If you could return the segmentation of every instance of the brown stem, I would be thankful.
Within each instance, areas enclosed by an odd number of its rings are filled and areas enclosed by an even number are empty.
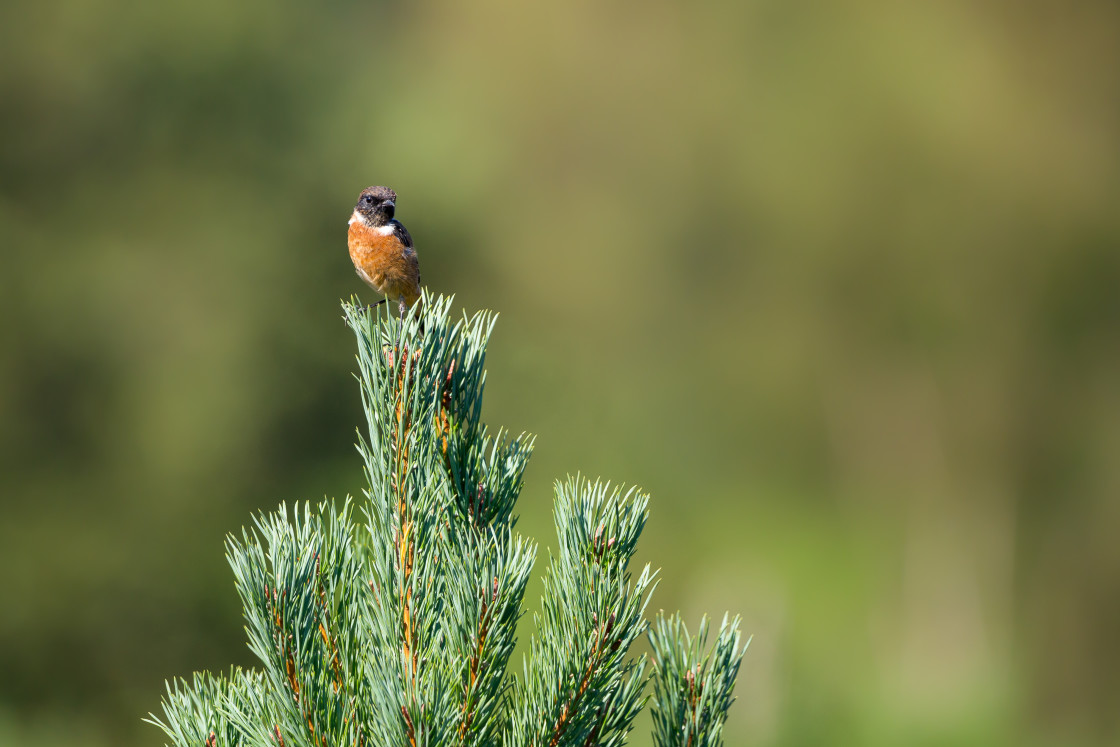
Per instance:
[[[491,622],[490,616],[492,611],[491,603],[496,602],[497,596],[498,579],[494,576],[492,600],[487,601],[488,594],[486,590],[482,589],[481,606],[477,626],[477,644],[470,660],[468,685],[466,690],[461,708],[463,715],[459,730],[459,742],[464,744],[473,718],[473,711],[468,710],[472,701],[472,696],[479,672]]]
[[[553,734],[548,747],[557,747],[570,718],[575,712],[581,699],[589,687],[591,678],[595,670],[601,663],[604,652],[602,644],[614,623],[613,613],[611,617],[600,630],[592,647],[591,660],[581,679],[576,693],[564,704],[559,717],[553,728]],[[612,647],[612,651],[617,647]]]

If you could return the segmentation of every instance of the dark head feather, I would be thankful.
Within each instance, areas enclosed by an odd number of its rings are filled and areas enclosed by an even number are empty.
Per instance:
[[[355,209],[369,225],[376,227],[383,226],[394,218],[395,211],[395,204],[397,196],[394,190],[385,186],[371,186],[362,191],[358,199]]]

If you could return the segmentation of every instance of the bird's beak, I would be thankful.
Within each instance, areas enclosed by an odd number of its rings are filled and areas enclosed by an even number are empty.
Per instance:
[[[395,204],[393,200],[388,200],[383,203],[383,205],[390,207],[395,208]]]

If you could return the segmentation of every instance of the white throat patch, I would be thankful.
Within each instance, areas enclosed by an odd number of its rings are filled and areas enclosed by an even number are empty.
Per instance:
[[[352,214],[348,222],[348,226],[357,222],[368,227],[369,224],[359,211],[355,209]],[[391,235],[395,233],[394,226],[390,223],[373,229],[378,233],[385,236]]]

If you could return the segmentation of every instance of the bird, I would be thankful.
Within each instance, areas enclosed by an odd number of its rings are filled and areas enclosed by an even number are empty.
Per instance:
[[[396,302],[402,318],[421,296],[419,262],[412,238],[402,223],[394,218],[397,196],[395,191],[385,186],[371,186],[361,192],[349,221],[348,238],[348,250],[357,273],[371,288],[384,295],[387,302]]]

